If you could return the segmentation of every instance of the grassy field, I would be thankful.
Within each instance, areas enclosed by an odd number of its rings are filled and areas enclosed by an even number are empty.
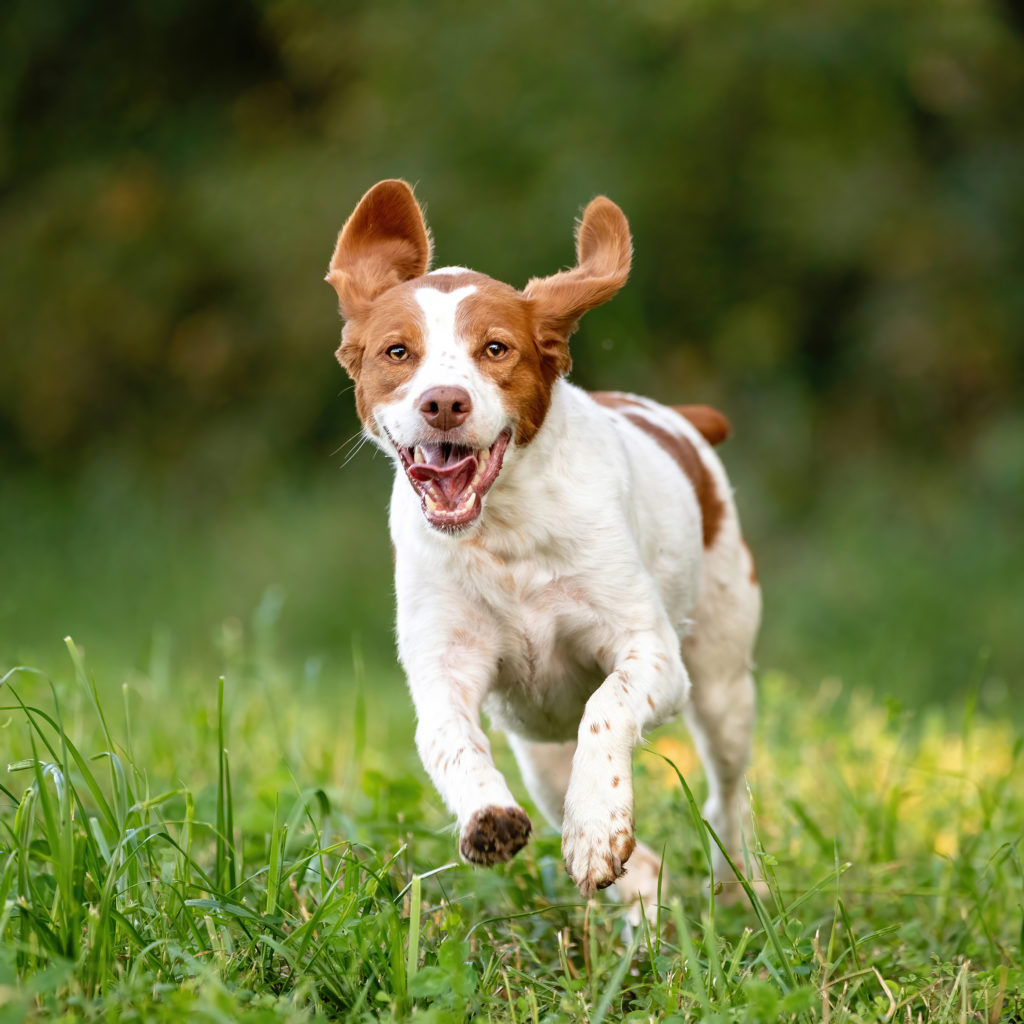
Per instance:
[[[656,927],[631,936],[614,904],[604,898],[584,906],[563,870],[557,836],[534,814],[537,836],[511,866],[479,871],[457,863],[450,821],[415,761],[412,718],[397,670],[364,670],[359,653],[332,677],[275,652],[273,601],[246,623],[230,620],[219,636],[223,678],[182,667],[169,646],[156,645],[148,667],[126,680],[92,676],[82,651],[71,642],[52,680],[28,668],[10,670],[0,688],[6,770],[0,792],[0,1024],[25,1020],[170,1021],[436,1020],[553,1021],[1020,1021],[1024,1015],[1024,916],[1022,740],[1009,723],[976,712],[973,696],[957,712],[909,712],[827,681],[811,692],[779,674],[762,673],[757,759],[749,777],[755,808],[756,855],[770,880],[771,897],[753,907],[725,907],[704,884],[710,839],[696,812],[704,780],[682,726],[663,729],[636,756],[638,834],[663,853],[670,882]],[[515,779],[509,753],[499,739],[496,754]]]

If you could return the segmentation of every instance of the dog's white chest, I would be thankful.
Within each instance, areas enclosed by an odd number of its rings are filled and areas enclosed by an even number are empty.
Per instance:
[[[608,667],[600,665],[602,638],[610,630],[595,595],[584,578],[567,574],[554,574],[523,567],[501,571],[499,579],[491,576],[489,610],[496,628],[498,652],[493,683],[483,706],[490,717],[500,727],[537,740],[563,740],[575,737],[585,702],[606,676]]]

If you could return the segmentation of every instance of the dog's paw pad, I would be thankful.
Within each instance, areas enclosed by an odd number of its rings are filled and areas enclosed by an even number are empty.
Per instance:
[[[532,828],[529,816],[520,808],[515,806],[503,808],[492,806],[475,812],[463,828],[460,837],[460,852],[464,859],[474,864],[491,865],[510,860],[528,841]]]

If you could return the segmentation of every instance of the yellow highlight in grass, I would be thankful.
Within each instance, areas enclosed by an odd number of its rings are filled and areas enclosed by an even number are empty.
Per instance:
[[[700,764],[692,743],[685,739],[674,736],[663,736],[655,739],[651,745],[653,750],[673,763],[683,777],[689,776]],[[655,762],[652,758],[651,771],[657,774],[666,788],[673,788],[679,785],[677,776],[672,766],[663,761]]]

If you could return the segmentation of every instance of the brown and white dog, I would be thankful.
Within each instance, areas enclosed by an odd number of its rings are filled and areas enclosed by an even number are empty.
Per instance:
[[[577,231],[577,267],[529,282],[523,291],[462,267],[429,270],[432,241],[409,185],[387,179],[366,193],[342,229],[328,272],[346,322],[337,356],[354,381],[356,404],[367,435],[393,459],[396,471],[389,521],[395,552],[399,652],[418,715],[417,746],[426,770],[459,823],[461,855],[477,865],[509,860],[527,841],[532,825],[493,762],[480,712],[506,732],[533,801],[561,831],[565,866],[584,897],[612,883],[627,903],[652,906],[657,895],[658,857],[634,837],[631,753],[644,731],[682,711],[706,766],[710,792],[704,814],[741,864],[741,817],[755,703],[749,660],[760,617],[760,592],[724,470],[711,447],[729,432],[726,418],[703,406],[671,408],[622,392],[589,394],[568,383],[569,339],[584,312],[609,300],[627,280],[632,254],[627,220],[616,204],[601,196],[587,206]],[[714,875],[731,877],[719,856]]]

